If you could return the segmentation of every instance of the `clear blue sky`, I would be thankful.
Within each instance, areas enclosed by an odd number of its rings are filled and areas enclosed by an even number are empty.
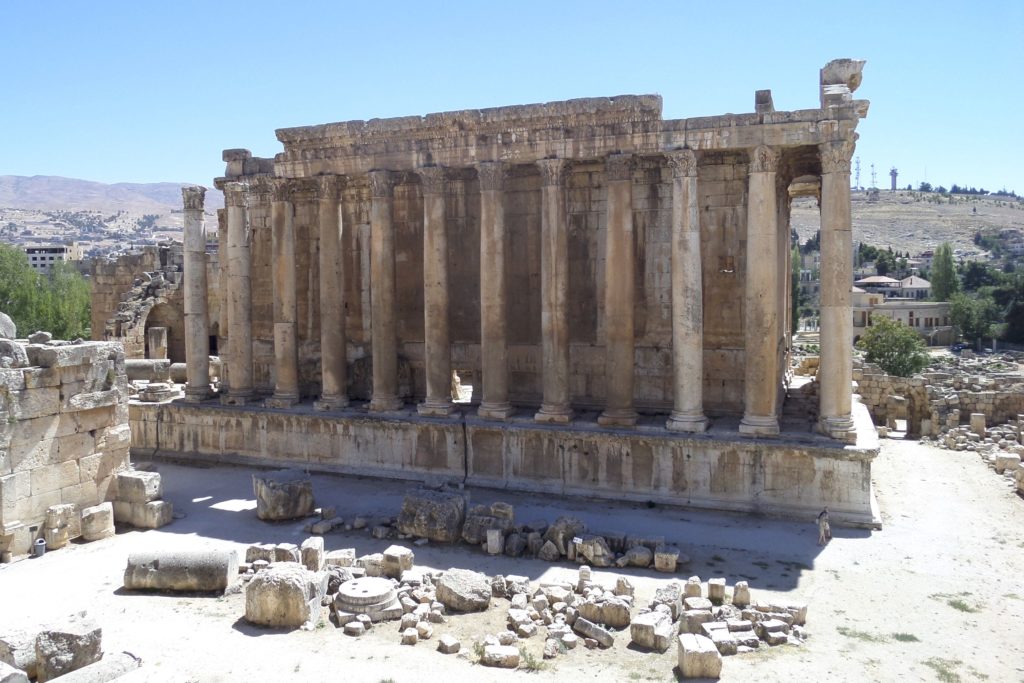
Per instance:
[[[223,172],[220,151],[243,146],[264,157],[280,151],[274,128],[624,93],[661,93],[666,118],[752,112],[755,89],[771,88],[777,109],[816,108],[818,69],[832,57],[854,57],[868,60],[858,97],[872,100],[870,115],[860,126],[861,185],[870,185],[870,164],[876,165],[879,186],[887,188],[889,167],[900,169],[900,183],[966,184],[1024,192],[1024,4],[1020,2],[696,2],[417,2],[107,1],[5,0],[0,7],[0,174],[66,176],[109,182],[189,181],[207,184]]]

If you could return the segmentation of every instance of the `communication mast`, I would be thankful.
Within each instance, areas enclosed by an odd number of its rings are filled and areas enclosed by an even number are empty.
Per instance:
[[[898,172],[896,168],[892,167],[890,171],[891,181],[891,192],[895,192],[897,189],[897,180]]]
[[[858,155],[855,159],[855,185],[856,189],[861,189],[860,176],[860,158]]]
[[[877,185],[875,166],[872,162],[871,167],[871,187],[876,189]]]

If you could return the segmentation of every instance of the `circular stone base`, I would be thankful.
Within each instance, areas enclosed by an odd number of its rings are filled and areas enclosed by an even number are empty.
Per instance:
[[[356,613],[366,613],[379,610],[392,603],[398,598],[395,589],[390,579],[378,577],[363,577],[343,582],[339,588],[335,601],[336,607],[345,611]]]

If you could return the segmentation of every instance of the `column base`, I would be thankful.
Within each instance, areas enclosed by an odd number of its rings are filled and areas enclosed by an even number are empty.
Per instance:
[[[478,416],[485,419],[502,420],[506,420],[514,414],[515,410],[509,403],[505,403],[485,404],[481,404],[477,412]]]
[[[564,405],[542,405],[540,409],[534,416],[535,421],[541,423],[567,424],[572,420],[573,414],[571,407]]]
[[[433,399],[428,399],[417,405],[417,413],[422,416],[441,417],[447,417],[451,415],[454,409],[452,403],[448,401]]]
[[[819,418],[818,428],[821,433],[834,439],[848,443],[856,443],[856,430],[853,422],[851,416],[837,416],[835,417],[823,417]]]
[[[324,396],[314,402],[314,408],[319,411],[327,411],[338,410],[346,408],[349,406],[349,400],[347,396],[336,396],[334,397]]]
[[[637,413],[631,409],[607,409],[599,416],[597,421],[600,426],[611,427],[635,427],[637,420]]]
[[[198,387],[186,386],[184,393],[184,401],[190,403],[198,403],[209,399],[213,394],[211,390],[208,386],[200,386]]]
[[[249,392],[241,393],[229,393],[226,395],[221,395],[220,400],[222,405],[242,406],[249,405],[257,402],[253,393]]]
[[[401,410],[404,405],[403,400],[396,396],[388,396],[384,397],[374,397],[370,402],[368,408],[370,412],[395,412]]]
[[[702,433],[706,431],[709,425],[709,421],[707,417],[701,414],[686,414],[673,411],[666,423],[666,429],[670,431],[681,432]]]
[[[777,418],[770,416],[763,416],[745,415],[742,419],[739,426],[739,431],[741,434],[765,436],[778,435],[780,431]]]
[[[295,405],[299,402],[299,397],[296,395],[274,395],[264,400],[264,406],[270,408],[289,408]]]

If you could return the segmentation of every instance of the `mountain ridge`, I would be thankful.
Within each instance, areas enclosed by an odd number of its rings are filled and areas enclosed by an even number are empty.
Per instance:
[[[194,183],[159,182],[155,183],[133,183],[129,182],[107,183],[59,176],[39,175],[32,176],[0,175],[0,207],[33,210],[150,211],[158,213],[182,209],[181,188]],[[211,187],[206,196],[206,209],[212,211],[223,207],[223,195]]]

